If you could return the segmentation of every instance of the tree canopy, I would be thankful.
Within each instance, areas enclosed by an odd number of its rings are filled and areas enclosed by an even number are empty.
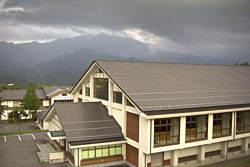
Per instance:
[[[33,111],[31,110],[35,111],[38,110],[40,106],[38,97],[37,96],[35,91],[35,87],[34,87],[33,83],[29,83],[26,93],[22,100],[22,105],[25,110],[30,110]]]

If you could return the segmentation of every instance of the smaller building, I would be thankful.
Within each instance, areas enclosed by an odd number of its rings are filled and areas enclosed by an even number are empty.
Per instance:
[[[48,135],[58,146],[61,150],[65,152],[65,158],[68,159],[71,164],[75,166],[79,166],[93,164],[97,164],[107,162],[112,162],[116,161],[119,162],[125,159],[124,155],[125,139],[121,130],[121,128],[113,116],[109,116],[107,108],[100,102],[87,102],[83,103],[55,103],[50,107],[45,116],[43,120],[44,122],[44,129],[49,129]]]
[[[4,113],[1,117],[0,115],[0,120],[8,120],[9,116],[9,113],[18,107],[20,107],[21,103],[22,100],[27,90],[28,89],[14,89],[12,90],[2,90],[0,93],[0,97],[2,97],[2,104],[0,105],[6,106],[5,111],[4,109]],[[49,107],[50,103],[49,104],[49,100],[44,93],[45,92],[41,89],[37,89],[36,92],[38,98],[41,106],[38,111],[41,111]]]
[[[73,102],[73,98],[69,93],[72,88],[72,86],[44,86],[43,89],[46,96],[49,100],[50,101],[50,105],[51,105],[55,102]]]
[[[36,89],[36,93],[38,98],[40,102],[40,107],[38,111],[39,112],[40,112],[47,109],[55,102],[72,102],[73,98],[69,93],[72,87],[70,86],[46,86],[42,88],[44,89]],[[0,117],[0,120],[8,120],[8,114],[15,109],[15,108],[20,107],[21,103],[22,100],[27,90],[28,89],[12,89],[10,90],[2,90],[0,93],[0,97],[2,97],[2,105],[6,106],[8,107],[4,110],[4,114]]]

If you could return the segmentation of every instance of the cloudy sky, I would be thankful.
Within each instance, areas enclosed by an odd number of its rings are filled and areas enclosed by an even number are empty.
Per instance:
[[[139,40],[151,45],[153,49],[165,51],[206,56],[220,57],[227,56],[242,56],[250,59],[250,0],[0,0],[0,40],[18,43],[32,41],[37,41],[44,42],[62,38],[70,37],[87,34],[93,34],[104,33],[110,35],[123,36]]]

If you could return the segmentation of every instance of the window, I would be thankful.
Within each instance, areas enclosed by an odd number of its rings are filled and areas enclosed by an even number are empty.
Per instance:
[[[122,93],[117,91],[113,91],[113,102],[117,103],[122,104]]]
[[[104,157],[119,155],[123,154],[122,153],[122,146],[121,144],[118,144],[114,145],[107,145],[103,146],[91,147],[83,148],[82,151],[82,159],[88,159]]]
[[[90,96],[90,88],[89,87],[85,87],[85,94],[86,96]]]
[[[82,99],[80,98],[78,98],[78,102],[82,102]]]
[[[80,89],[79,94],[82,95],[82,89]]]
[[[134,107],[132,103],[127,99],[126,98],[127,103],[127,107],[128,106]]]
[[[18,101],[13,101],[13,106],[16,107],[20,107],[20,102]]]
[[[219,137],[231,135],[231,131],[232,117],[232,113],[222,113],[224,114],[218,113],[220,114],[214,114],[213,117],[213,137]]]
[[[154,120],[154,145],[156,146],[172,144],[178,144],[179,142],[179,137],[180,119],[178,118],[168,118],[166,119],[158,119]]]
[[[242,112],[237,112],[236,121],[236,132],[237,134],[250,132],[250,111],[240,111]]]
[[[62,96],[67,96],[67,93],[62,93]]]
[[[94,78],[94,97],[97,98],[105,100],[108,100],[108,78]]]
[[[204,115],[200,116],[190,116],[186,117],[186,141],[193,141],[205,139],[207,138],[207,133],[208,117],[207,115]]]

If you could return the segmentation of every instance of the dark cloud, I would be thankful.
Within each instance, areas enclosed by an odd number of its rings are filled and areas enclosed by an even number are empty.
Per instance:
[[[176,51],[181,52],[189,52],[202,55],[223,55],[241,53],[239,54],[250,55],[249,45],[250,46],[250,0],[169,0],[71,0],[7,0],[2,9],[15,8],[21,8],[24,10],[5,12],[0,14],[1,21],[11,21],[17,23],[28,24],[32,24],[44,26],[58,26],[62,27],[70,25],[81,27],[99,27],[114,31],[120,31],[126,29],[140,29],[154,34],[162,38],[163,42],[157,47],[163,49],[168,48],[168,40],[172,42]]]

